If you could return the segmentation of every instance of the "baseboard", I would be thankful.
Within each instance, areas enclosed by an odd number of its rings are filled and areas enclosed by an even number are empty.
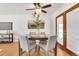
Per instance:
[[[57,42],[57,45],[63,50],[72,56],[79,56],[76,54],[72,51],[67,48],[63,47],[62,45]]]

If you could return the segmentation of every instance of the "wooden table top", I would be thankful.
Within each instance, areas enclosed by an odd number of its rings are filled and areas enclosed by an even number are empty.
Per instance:
[[[47,40],[49,38],[45,35],[33,35],[29,37],[29,40]]]

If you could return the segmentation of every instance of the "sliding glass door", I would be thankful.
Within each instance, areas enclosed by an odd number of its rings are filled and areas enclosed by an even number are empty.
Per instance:
[[[72,51],[76,54],[79,55],[79,8],[76,9],[68,13],[67,14],[67,49],[71,50]]]
[[[58,36],[58,42],[61,47],[67,52],[71,55],[79,55],[79,3],[73,6],[69,9],[56,17],[56,33]]]
[[[57,37],[58,44],[59,42],[62,46],[63,44],[63,16],[59,17],[57,19],[57,31],[58,39]]]

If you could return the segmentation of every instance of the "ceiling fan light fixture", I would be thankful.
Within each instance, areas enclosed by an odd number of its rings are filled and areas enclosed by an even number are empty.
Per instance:
[[[39,8],[35,10],[36,14],[40,14],[41,12],[41,8]]]

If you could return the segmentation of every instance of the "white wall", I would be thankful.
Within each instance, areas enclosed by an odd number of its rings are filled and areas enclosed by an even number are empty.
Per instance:
[[[29,14],[27,15],[28,14],[24,15],[26,14],[20,15],[12,14],[14,15],[0,15],[0,22],[13,22],[13,30],[15,35],[17,35],[17,33],[23,35],[28,34],[31,30],[31,32],[34,31],[36,32],[38,30],[34,29],[29,29],[28,31],[27,23],[28,25],[28,20],[30,20],[34,19],[32,15]],[[45,29],[41,29],[40,31],[44,31],[48,34],[50,34],[50,27],[51,29],[50,24],[50,18],[46,15],[40,17],[45,20]]]

